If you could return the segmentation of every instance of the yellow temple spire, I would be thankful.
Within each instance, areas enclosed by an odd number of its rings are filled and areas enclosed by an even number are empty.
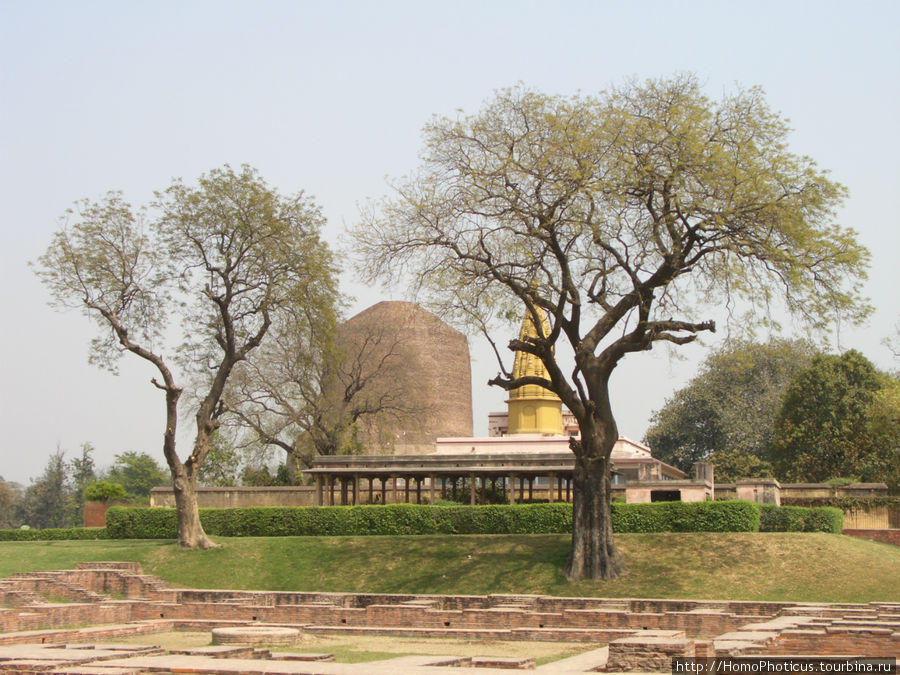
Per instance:
[[[549,390],[538,385],[528,384],[509,391],[508,408],[508,434],[530,434],[563,435],[562,412],[562,403],[558,396]],[[532,376],[550,379],[549,374],[540,358],[532,354],[520,351],[515,354],[512,373],[513,378]],[[526,312],[519,334],[519,340],[523,341],[528,337],[537,338],[539,334],[530,313]],[[550,331],[549,323],[543,310],[539,310],[541,317],[541,333],[546,336]]]

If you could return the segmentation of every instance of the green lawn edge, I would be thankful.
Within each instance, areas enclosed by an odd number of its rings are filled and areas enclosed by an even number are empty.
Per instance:
[[[616,541],[624,553],[629,572],[618,580],[569,582],[560,574],[569,549],[569,535],[504,535],[216,538],[223,547],[205,551],[180,550],[172,540],[128,540],[0,542],[0,578],[21,572],[72,568],[82,561],[112,560],[141,562],[145,573],[157,575],[177,587],[222,589],[417,594],[532,594],[565,596],[858,603],[900,601],[900,548],[840,535],[813,533],[656,533],[616,535]]]

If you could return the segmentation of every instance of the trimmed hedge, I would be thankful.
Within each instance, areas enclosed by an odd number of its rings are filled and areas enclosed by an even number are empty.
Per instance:
[[[537,504],[506,506],[460,506],[442,507],[404,504],[374,506],[300,507],[257,507],[220,509],[200,508],[201,521],[206,533],[217,536],[330,536],[448,534],[530,534],[571,532],[572,512],[569,504]],[[169,508],[145,508],[111,507],[107,513],[107,528],[112,538],[175,538],[177,534],[176,511]]]
[[[570,503],[536,504],[475,506],[432,506],[404,504],[346,507],[267,507],[200,509],[201,521],[207,533],[216,536],[338,536],[448,534],[530,534],[571,533],[572,509]],[[747,501],[722,501],[718,502],[669,502],[634,504],[612,502],[612,529],[618,533],[682,532],[814,532],[841,533],[844,515],[838,508],[760,505]],[[130,507],[113,506],[107,511],[107,528],[58,528],[19,530],[0,530],[0,541],[127,539],[174,539],[177,535],[176,511],[169,508]]]
[[[473,506],[433,506],[406,504],[322,507],[259,507],[218,509],[200,508],[201,521],[207,533],[214,536],[338,536],[448,534],[529,534],[570,533],[572,526],[572,506],[565,503]],[[614,503],[611,508],[614,532],[758,531],[760,521],[760,507],[750,501],[634,504]],[[111,507],[107,513],[107,529],[111,538],[175,538],[177,534],[176,511],[168,508]]]
[[[840,534],[843,528],[843,514],[841,510],[833,507],[812,507],[762,505],[761,510],[761,520],[759,530],[763,532],[822,532]]]
[[[675,502],[666,502],[631,504],[612,503],[613,532],[632,532],[754,532],[760,529],[760,506],[753,502],[734,500],[735,501]]]
[[[94,540],[110,538],[105,528],[47,528],[45,529],[28,529],[0,530],[0,541],[33,541],[56,540]]]

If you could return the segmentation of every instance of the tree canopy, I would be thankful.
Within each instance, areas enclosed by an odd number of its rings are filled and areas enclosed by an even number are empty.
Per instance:
[[[810,343],[799,340],[773,339],[765,343],[742,341],[730,343],[709,355],[693,379],[666,401],[664,407],[654,413],[643,441],[653,449],[654,457],[689,472],[697,461],[713,461],[717,482],[732,482],[737,479],[772,475],[771,446],[774,424],[781,407],[784,394],[796,374],[808,365],[816,351]]]
[[[283,312],[304,306],[309,311],[333,304],[336,293],[335,271],[331,252],[318,236],[323,220],[319,208],[302,193],[286,197],[269,187],[254,169],[244,165],[239,172],[227,166],[202,175],[193,186],[177,179],[147,208],[135,211],[115,192],[98,201],[83,201],[70,211],[44,254],[37,260],[36,271],[59,307],[79,307],[100,326],[90,354],[93,361],[111,368],[125,351],[153,364],[157,375],[151,382],[165,394],[166,422],[162,448],[173,479],[181,546],[212,546],[199,521],[195,490],[198,471],[211,449],[210,440],[225,410],[221,399],[232,370],[262,343],[270,328]],[[183,460],[175,446],[179,402],[183,389],[178,374],[192,385],[191,402],[194,410],[195,432],[193,447]],[[174,334],[181,335],[174,345],[165,340]]]
[[[122,486],[128,499],[138,501],[149,499],[151,489],[172,482],[169,472],[162,468],[152,456],[147,453],[140,453],[133,451],[127,451],[115,455],[115,460],[113,464],[104,476],[105,480]]]
[[[887,482],[895,490],[900,483],[900,382],[883,373],[879,373],[867,358],[853,349],[838,355],[817,355],[807,368],[799,372],[786,391],[782,407],[775,423],[772,456],[776,477],[782,480],[800,482],[817,482],[837,478],[854,478],[869,482]]]
[[[489,383],[507,390],[532,383],[554,391],[577,418],[582,436],[571,443],[576,460],[573,547],[565,571],[570,578],[617,576],[625,567],[611,539],[609,457],[619,433],[610,406],[609,378],[619,361],[630,353],[651,349],[655,343],[686,344],[716,327],[705,311],[723,305],[754,310],[764,318],[777,301],[812,327],[821,328],[838,314],[856,320],[869,310],[859,291],[869,256],[851,231],[835,224],[835,213],[846,193],[809,159],[787,150],[788,127],[780,115],[770,110],[760,89],[739,90],[715,102],[704,96],[695,77],[683,76],[612,88],[595,96],[551,96],[521,87],[501,91],[475,115],[436,119],[426,126],[422,165],[411,177],[395,182],[393,195],[369,207],[356,234],[369,277],[409,283],[422,300],[496,335],[497,324],[527,314],[537,327],[548,314],[549,330],[532,339],[510,341],[509,349],[537,355],[547,368],[548,378],[512,376],[508,360],[501,359],[501,373]],[[574,368],[562,367],[554,347],[564,341],[574,355]]]

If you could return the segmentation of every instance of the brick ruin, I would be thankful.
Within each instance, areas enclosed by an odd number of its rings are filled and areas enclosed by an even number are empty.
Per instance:
[[[669,672],[672,657],[762,657],[791,655],[893,657],[900,655],[900,603],[838,604],[772,602],[573,598],[527,595],[453,596],[173,589],[159,578],[143,574],[138,563],[81,563],[77,569],[19,574],[0,581],[0,671],[87,673],[204,672],[354,673],[381,672],[374,664],[347,665],[328,663],[328,655],[278,654],[243,646],[214,646],[168,655],[156,648],[104,644],[113,638],[140,635],[174,631],[208,631],[224,627],[257,626],[291,627],[310,634],[381,635],[479,640],[581,641],[592,648],[584,655],[536,669],[545,672],[630,671]],[[464,659],[405,657],[382,662],[386,672],[438,672],[445,667],[475,666],[490,669],[535,667],[525,659]],[[266,659],[265,670],[252,670],[247,659]]]

